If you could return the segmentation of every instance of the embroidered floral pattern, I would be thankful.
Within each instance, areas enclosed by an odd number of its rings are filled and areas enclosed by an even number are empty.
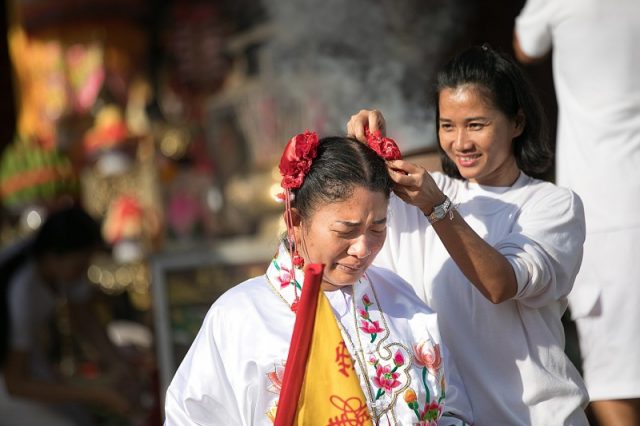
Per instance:
[[[285,365],[285,361],[281,361],[277,364],[274,364],[273,370],[267,373],[267,377],[269,381],[267,388],[268,391],[274,393],[279,396],[282,388],[282,381],[284,377]],[[274,424],[277,410],[278,400],[277,398],[276,400],[266,413],[267,416],[272,423]]]
[[[374,384],[378,389],[375,398],[376,401],[387,392],[391,393],[393,389],[401,385],[401,383],[398,379],[400,375],[397,370],[405,364],[405,359],[399,349],[394,355],[393,360],[394,366],[384,365],[374,356],[370,356],[370,361],[376,368],[376,375],[371,378]]]
[[[278,272],[279,273],[276,277],[281,289],[285,288],[290,285],[295,286],[299,290],[301,290],[301,285],[297,280],[294,272],[290,269],[286,267],[279,262],[280,258],[273,258],[272,263]]]
[[[421,410],[415,391],[410,388],[404,393],[404,399],[410,409],[414,411],[418,420],[417,425],[431,426],[435,426],[438,420],[441,416],[444,408],[445,392],[445,378],[442,372],[442,359],[440,349],[440,345],[434,343],[430,340],[426,340],[414,345],[414,357],[417,366],[422,366],[421,378],[425,391],[425,399],[423,408]],[[440,396],[436,399],[431,398],[429,383],[427,382],[428,374],[431,374],[440,383]]]
[[[373,305],[370,299],[366,293],[362,297],[362,301],[365,309],[360,308],[358,309],[359,315],[361,319],[361,324],[359,328],[361,330],[365,333],[370,335],[370,343],[372,343],[376,340],[378,333],[384,332],[384,328],[380,327],[379,321],[375,321],[371,319],[369,311],[369,307]]]
[[[279,395],[281,390],[283,377],[284,377],[285,366],[285,362],[282,361],[278,364],[274,364],[273,370],[267,373],[267,378],[269,379],[268,390],[269,391],[278,395]]]
[[[442,365],[442,361],[440,349],[440,344],[433,344],[430,340],[426,340],[414,345],[414,354],[417,365],[425,367],[435,375]]]

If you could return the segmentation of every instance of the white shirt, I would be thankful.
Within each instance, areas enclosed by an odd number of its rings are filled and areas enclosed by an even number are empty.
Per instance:
[[[283,265],[290,265],[286,251],[281,247],[279,255],[270,265],[267,275],[251,279],[229,290],[212,305],[196,338],[168,388],[165,409],[167,426],[206,425],[270,425],[273,421],[269,417],[279,397],[280,383],[276,379],[283,375],[295,318],[290,306],[295,297],[292,284],[281,288],[278,272]],[[421,402],[425,397],[425,389],[421,388],[421,369],[407,351],[420,342],[441,343],[436,315],[417,298],[411,287],[390,271],[372,267],[358,283],[340,290],[325,293],[337,319],[347,348],[356,362],[352,360],[371,413],[374,406],[377,411],[392,407],[380,420],[380,424],[413,424],[418,421],[415,414],[404,401],[403,393],[410,385]],[[367,391],[375,369],[367,362],[372,355],[381,359],[382,351],[388,353],[403,350],[404,359],[412,364],[407,374],[402,374],[392,395],[387,393],[375,403]],[[448,376],[443,413],[453,412],[459,419],[444,414],[437,424],[458,425],[472,421],[471,410],[464,388],[447,349],[442,347],[443,372]],[[370,335],[364,336],[360,328],[359,309],[365,293],[373,304],[369,309],[370,317],[390,333],[381,332],[373,345],[368,345]],[[428,384],[431,395],[439,394],[439,384],[432,381]],[[296,278],[302,284],[302,275],[297,271]],[[359,362],[364,355],[365,363]]]
[[[640,2],[636,0],[528,0],[516,21],[516,31],[522,50],[528,55],[534,57],[542,56],[553,47],[553,74],[558,103],[557,183],[576,191],[584,203],[588,233],[640,226],[640,118],[640,13]]]
[[[587,394],[578,372],[564,354],[564,336],[561,317],[566,308],[566,299],[580,264],[585,231],[582,206],[578,197],[572,192],[522,174],[511,188],[486,187],[434,173],[435,182],[452,201],[471,228],[507,258],[516,273],[518,289],[514,299],[495,305],[488,301],[461,272],[420,210],[405,203],[395,196],[391,198],[387,240],[375,263],[393,270],[414,286],[419,296],[438,313],[443,338],[457,365],[470,397],[476,425],[562,425],[587,424],[582,407],[587,403]]]

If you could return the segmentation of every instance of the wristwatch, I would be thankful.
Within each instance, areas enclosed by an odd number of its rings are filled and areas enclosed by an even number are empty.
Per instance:
[[[447,197],[441,204],[434,206],[433,210],[429,215],[425,215],[430,223],[432,224],[444,218],[450,211],[452,207],[452,201]]]

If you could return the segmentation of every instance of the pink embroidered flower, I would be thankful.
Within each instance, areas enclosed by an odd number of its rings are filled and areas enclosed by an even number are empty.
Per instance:
[[[281,288],[285,288],[286,287],[291,283],[293,276],[290,270],[284,267],[285,266],[280,266],[280,272],[277,278]]]
[[[367,294],[365,294],[364,296],[363,294],[362,300],[366,308],[372,305],[372,303],[369,298]]]
[[[379,365],[376,369],[376,376],[372,378],[374,383],[379,389],[384,391],[391,392],[393,388],[398,387],[401,383],[396,379],[399,377],[399,373],[392,371],[390,367],[386,366]]]
[[[274,393],[279,395],[282,387],[282,380],[284,376],[285,367],[285,363],[281,362],[280,364],[274,366],[274,370],[267,373],[267,377],[271,383],[268,386],[267,390]]]
[[[369,314],[367,310],[363,309],[359,309],[359,314],[361,318],[366,320],[369,319]]]
[[[429,339],[414,345],[414,352],[417,365],[427,368],[430,372],[435,373],[441,368],[442,362],[440,348],[439,344],[433,344]]]
[[[400,367],[400,366],[404,365],[404,357],[400,351],[399,349],[395,354],[393,360],[396,367]]]
[[[317,154],[318,138],[316,133],[307,130],[303,133],[295,136],[289,141],[283,153],[279,166],[280,171],[283,178],[281,184],[282,188],[297,189],[302,185],[303,181],[311,166],[313,160]]]
[[[366,333],[371,335],[379,333],[385,330],[379,326],[379,321],[362,320],[361,323],[360,330],[361,330]]]

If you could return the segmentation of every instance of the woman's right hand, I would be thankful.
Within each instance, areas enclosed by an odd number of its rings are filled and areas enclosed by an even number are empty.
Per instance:
[[[394,193],[400,198],[407,203],[415,206],[421,210],[427,216],[432,212],[435,206],[442,203],[446,198],[433,179],[424,167],[403,160],[387,161],[387,167],[391,178],[394,182]]]
[[[347,124],[347,136],[353,137],[359,141],[364,143],[368,142],[365,136],[365,128],[368,127],[371,132],[380,131],[382,136],[386,136],[386,127],[384,118],[381,112],[377,110],[366,110],[364,109],[352,116]]]

